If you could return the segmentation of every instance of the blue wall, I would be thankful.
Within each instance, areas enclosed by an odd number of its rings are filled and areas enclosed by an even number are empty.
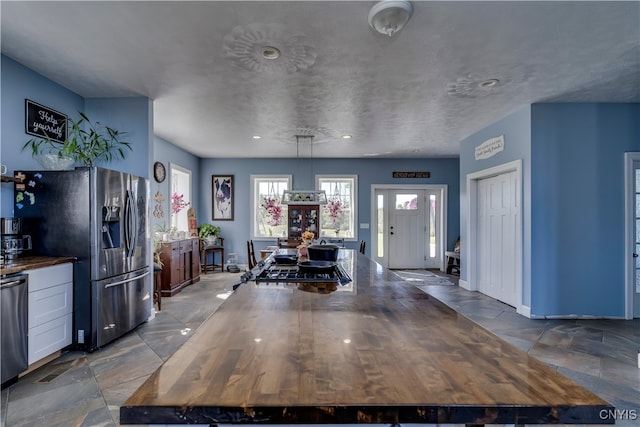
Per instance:
[[[468,221],[466,178],[467,174],[519,159],[523,159],[523,304],[530,307],[532,317],[569,316],[624,317],[624,151],[640,151],[640,104],[535,104],[516,112],[462,141],[460,163],[460,202],[462,279],[467,281],[466,258],[466,225]],[[505,135],[505,150],[490,159],[475,161],[474,148],[486,140],[499,135]]]
[[[306,159],[201,159],[200,169],[201,195],[198,207],[198,221],[213,223],[221,227],[221,232],[225,240],[225,251],[236,253],[240,263],[246,263],[246,242],[250,237],[250,175],[273,174],[293,174],[293,187],[299,189],[311,189],[315,187],[314,174],[354,174],[358,176],[358,216],[356,223],[371,223],[371,184],[448,184],[448,247],[452,247],[460,233],[458,220],[459,200],[457,196],[459,189],[459,159]],[[211,175],[228,175],[234,175],[235,184],[234,195],[234,221],[212,221]],[[392,179],[392,171],[431,171],[431,177],[427,179]],[[357,229],[357,240],[363,239],[367,241],[370,249],[370,229]],[[273,243],[255,241],[256,250]],[[345,246],[357,249],[358,242],[347,242]]]
[[[38,162],[33,158],[29,149],[21,151],[24,144],[31,136],[25,133],[25,99],[29,99],[66,114],[78,120],[77,112],[84,109],[84,99],[61,86],[56,84],[7,57],[2,54],[1,59],[1,122],[0,161],[8,167],[7,176],[13,176],[14,170],[37,170],[42,168]],[[1,196],[1,205],[0,212],[2,217],[13,217],[13,185],[9,183],[2,183],[0,188]]]
[[[22,146],[31,136],[25,133],[25,99],[29,99],[65,114],[75,119],[79,119],[78,111],[85,112],[93,122],[98,121],[103,124],[128,133],[125,139],[132,144],[133,151],[128,153],[126,160],[117,160],[103,166],[148,177],[150,168],[149,161],[152,150],[152,103],[146,98],[84,98],[16,62],[11,58],[1,55],[1,124],[0,161],[8,166],[8,175],[12,177],[15,170],[38,170],[42,168],[32,156],[29,149],[22,151]],[[13,217],[13,184],[3,182],[0,191],[0,213],[2,217]]]
[[[532,168],[536,174],[531,186],[532,212],[532,281],[534,288],[531,307],[532,316],[584,314],[599,316],[624,316],[624,151],[640,151],[640,104],[534,104],[532,108]]]
[[[460,148],[460,195],[461,261],[461,280],[468,280],[467,261],[469,248],[465,245],[468,241],[467,228],[469,217],[467,210],[467,191],[466,176],[471,173],[479,171],[516,160],[522,159],[523,177],[522,187],[523,231],[523,239],[524,243],[522,264],[523,276],[523,305],[530,306],[531,284],[531,252],[528,243],[531,238],[531,205],[530,192],[532,176],[531,159],[531,107],[527,106],[496,122],[462,141]],[[475,160],[475,148],[487,140],[504,134],[505,147],[503,151],[487,159]]]

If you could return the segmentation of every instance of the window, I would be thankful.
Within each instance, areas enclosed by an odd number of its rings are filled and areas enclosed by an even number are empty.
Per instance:
[[[251,224],[251,231],[252,239],[286,237],[287,233],[287,224],[288,212],[287,205],[281,204],[281,200],[283,191],[291,189],[291,185],[292,179],[291,175],[251,175],[251,210],[254,214]]]
[[[191,204],[191,171],[177,165],[170,163],[170,184],[171,192],[170,197],[171,227],[173,227],[178,231],[188,231],[188,224],[187,211]]]
[[[357,214],[356,210],[357,190],[357,175],[316,175],[317,188],[325,191],[327,195],[328,203],[321,206],[321,223],[320,227],[322,237],[332,238],[337,237],[348,239],[356,239],[356,222]]]

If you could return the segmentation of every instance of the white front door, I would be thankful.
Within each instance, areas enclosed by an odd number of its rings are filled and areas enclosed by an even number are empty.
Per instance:
[[[394,185],[373,185],[372,190],[372,210],[371,255],[375,261],[388,268],[419,269],[430,268],[444,270],[443,262],[446,222],[446,185],[410,185],[406,186]]]
[[[389,268],[426,268],[427,239],[427,210],[424,190],[390,190],[389,195],[389,221],[388,225],[389,257]]]
[[[519,210],[519,194],[518,175],[516,171],[478,180],[477,185],[477,244],[476,248],[477,264],[477,289],[482,293],[516,307],[518,306],[517,295],[517,268],[518,264],[517,255],[517,230]]]

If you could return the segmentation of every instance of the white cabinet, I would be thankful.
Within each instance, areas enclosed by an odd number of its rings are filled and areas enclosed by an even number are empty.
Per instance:
[[[72,343],[73,289],[73,263],[65,263],[48,267],[28,270],[29,280],[28,347],[28,363],[31,364],[63,348]]]

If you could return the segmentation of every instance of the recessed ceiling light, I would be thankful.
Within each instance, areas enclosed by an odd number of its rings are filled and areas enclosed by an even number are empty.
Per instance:
[[[498,84],[500,80],[496,79],[488,79],[483,81],[478,85],[481,87],[485,88],[492,87]]]
[[[342,135],[343,140],[344,139],[349,139],[353,137],[350,135]]]
[[[261,136],[257,135],[253,135],[252,138],[255,139],[261,139]]]
[[[279,58],[281,54],[280,50],[278,48],[271,46],[263,46],[262,49],[262,54],[263,58],[270,60],[274,60]]]

